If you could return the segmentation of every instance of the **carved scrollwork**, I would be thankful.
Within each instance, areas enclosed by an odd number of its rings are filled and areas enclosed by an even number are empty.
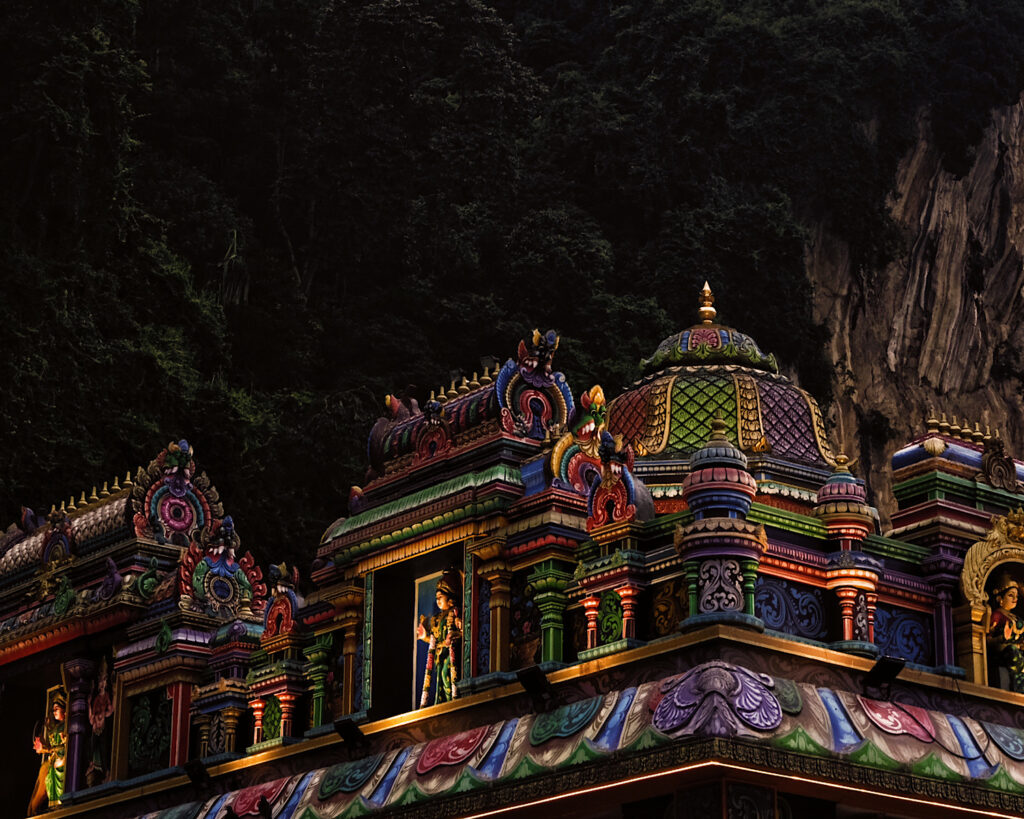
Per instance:
[[[1004,516],[993,516],[992,521],[992,529],[984,540],[978,541],[966,552],[961,577],[961,586],[965,599],[972,605],[981,607],[988,605],[988,594],[985,587],[986,581],[996,566],[1009,562],[1024,562],[1024,510],[1019,509]]]

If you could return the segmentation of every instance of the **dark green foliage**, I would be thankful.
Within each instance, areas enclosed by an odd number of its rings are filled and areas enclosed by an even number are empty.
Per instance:
[[[386,393],[409,389],[421,399],[456,370],[477,371],[479,355],[507,356],[532,327],[557,328],[564,338],[556,360],[577,393],[601,382],[610,396],[629,384],[662,337],[695,321],[696,291],[706,277],[717,292],[721,318],[750,334],[823,401],[831,383],[802,265],[811,226],[821,222],[848,241],[863,279],[900,249],[885,207],[898,159],[917,134],[918,113],[925,109],[950,171],[964,173],[993,106],[1016,101],[1022,87],[1024,10],[1012,0],[703,0],[594,6],[572,0],[481,3],[476,0],[259,0],[253,3],[134,0],[39,3],[11,0],[0,7],[0,132],[4,141],[0,206],[0,356],[3,514],[13,520],[21,503],[40,509],[144,462],[172,438],[189,437],[238,523],[244,544],[264,559],[308,561],[323,527],[344,511],[344,492],[365,470],[365,439]]]

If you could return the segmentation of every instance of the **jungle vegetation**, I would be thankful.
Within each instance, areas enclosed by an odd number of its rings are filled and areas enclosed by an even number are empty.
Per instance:
[[[8,0],[0,6],[0,270],[0,512],[11,522],[24,504],[38,511],[144,463],[172,438],[188,437],[237,523],[244,544],[262,559],[296,559],[305,568],[326,524],[344,512],[348,486],[363,479],[366,437],[387,393],[410,392],[420,399],[456,374],[480,370],[479,355],[506,357],[533,327],[558,329],[564,339],[556,360],[577,392],[599,382],[611,396],[630,383],[660,338],[693,322],[696,290],[706,277],[718,292],[721,320],[734,318],[822,401],[828,401],[830,375],[819,350],[828,328],[814,326],[802,255],[808,227],[820,219],[849,242],[864,281],[901,246],[885,209],[896,167],[925,111],[950,171],[963,174],[994,106],[1015,102],[1024,86],[1024,6],[1017,0],[613,0],[599,4],[568,0],[227,0]]]

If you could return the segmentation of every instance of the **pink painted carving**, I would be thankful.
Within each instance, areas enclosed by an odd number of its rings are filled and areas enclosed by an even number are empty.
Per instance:
[[[491,727],[486,725],[454,735],[433,740],[427,744],[417,763],[416,769],[418,774],[423,775],[441,765],[455,765],[464,762],[478,749]]]
[[[908,734],[926,743],[934,741],[936,733],[930,717],[926,710],[916,706],[879,701],[858,696],[858,700],[865,713],[874,724],[887,733],[895,735]]]

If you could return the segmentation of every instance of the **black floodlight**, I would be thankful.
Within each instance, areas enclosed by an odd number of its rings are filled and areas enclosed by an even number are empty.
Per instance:
[[[183,767],[193,785],[204,786],[210,782],[210,777],[205,765],[200,759],[193,759],[186,762]]]
[[[516,675],[518,680],[532,700],[535,710],[539,713],[549,709],[553,696],[553,689],[544,671],[536,664],[516,671]]]
[[[892,684],[905,667],[906,659],[899,657],[882,656],[877,659],[872,667],[864,677],[862,685],[865,696],[870,692],[877,692],[887,700]]]
[[[366,739],[360,728],[351,718],[344,717],[334,721],[333,726],[336,733],[342,740],[346,747],[353,748],[361,746],[366,743]]]

